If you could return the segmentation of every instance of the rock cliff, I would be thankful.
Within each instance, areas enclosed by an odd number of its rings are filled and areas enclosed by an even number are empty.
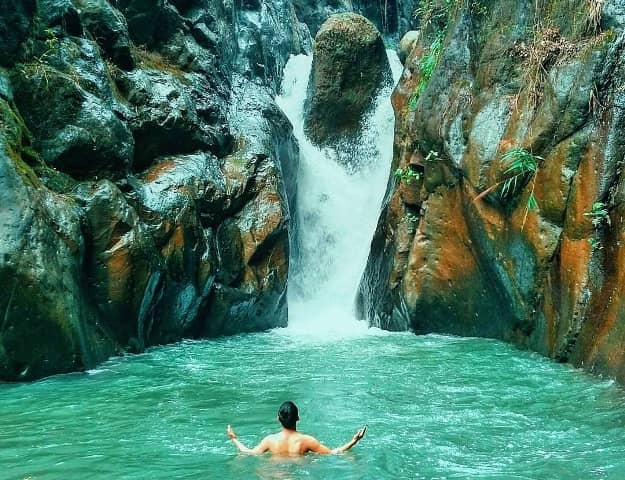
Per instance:
[[[210,336],[269,328],[287,323],[286,286],[291,236],[290,213],[294,200],[298,153],[290,124],[273,101],[288,55],[301,52],[311,41],[297,20],[291,1],[243,2],[196,0],[7,0],[0,13],[0,228],[0,380],[29,380],[51,374],[89,368],[111,355],[189,337]]]
[[[625,381],[624,225],[625,87],[625,6],[616,0],[578,2],[485,0],[467,2],[432,0],[419,5],[420,32],[412,32],[401,48],[406,49],[404,74],[392,97],[397,119],[393,166],[383,207],[357,301],[360,313],[375,325],[394,330],[411,329],[418,333],[438,332],[500,338],[541,353]]]

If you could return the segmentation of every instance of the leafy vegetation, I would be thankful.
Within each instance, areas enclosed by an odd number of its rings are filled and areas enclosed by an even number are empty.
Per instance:
[[[591,218],[591,222],[594,228],[599,228],[603,224],[610,225],[610,221],[609,214],[606,204],[602,202],[594,202],[590,211],[583,214]]]
[[[611,224],[607,206],[604,202],[598,201],[593,203],[590,211],[583,214],[590,218],[594,229],[594,235],[588,239],[588,241],[593,251],[603,249],[603,246],[599,238],[599,230],[602,226]]]
[[[407,211],[403,219],[404,223],[406,224],[408,233],[413,234],[415,233],[418,225],[419,220],[419,216],[409,211]]]
[[[432,75],[438,63],[442,47],[444,37],[444,33],[439,32],[427,51],[420,60],[419,65],[419,82],[409,101],[409,106],[410,110],[415,110],[418,99],[427,86]]]
[[[538,210],[539,206],[534,193],[536,177],[538,170],[538,165],[542,157],[536,156],[524,149],[519,147],[514,147],[501,156],[502,160],[511,162],[509,166],[504,173],[512,175],[504,181],[501,193],[502,198],[513,195],[517,191],[519,182],[523,181],[529,176],[531,179],[531,190],[526,201],[524,219],[520,230],[524,228],[529,212]]]
[[[509,166],[503,173],[510,176],[503,182],[501,193],[502,198],[510,197],[517,191],[518,185],[521,181],[525,180],[528,175],[533,177],[537,173],[538,167],[538,163],[542,158],[534,155],[521,147],[516,147],[509,150],[502,155],[501,160],[505,162],[509,162]],[[528,209],[530,202],[537,206],[532,192],[528,201]]]
[[[539,206],[536,198],[534,194],[536,178],[540,162],[543,158],[533,154],[521,147],[513,147],[501,156],[501,160],[509,165],[503,173],[506,178],[490,186],[474,198],[474,202],[501,187],[500,198],[505,199],[509,199],[513,197],[529,182],[531,183],[531,190],[526,201],[525,208],[525,213],[521,229],[523,230],[529,212],[538,210]]]
[[[59,48],[59,39],[56,33],[53,29],[44,29],[45,38],[44,42],[46,46],[46,50],[41,54],[34,57],[33,61],[24,65],[21,69],[22,74],[27,78],[40,77],[44,77],[47,87],[49,83],[48,74],[47,74],[49,67],[48,62],[50,56],[57,53]]]
[[[600,250],[604,248],[600,240],[594,237],[590,237],[588,240],[589,243],[593,251],[598,250]]]
[[[399,181],[402,181],[408,185],[415,181],[415,182],[420,179],[420,173],[416,171],[409,167],[405,168],[406,169],[399,168],[395,170],[394,175]]]

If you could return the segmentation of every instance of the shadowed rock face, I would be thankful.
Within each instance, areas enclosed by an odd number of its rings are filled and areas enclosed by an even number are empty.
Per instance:
[[[402,35],[414,26],[415,18],[414,13],[419,3],[418,0],[321,0],[313,2],[309,0],[293,0],[294,5],[298,18],[308,26],[312,34],[316,35],[321,26],[331,15],[348,12],[353,12],[368,18],[381,33],[393,35],[397,34]]]
[[[345,137],[356,137],[359,133],[364,115],[372,108],[377,92],[391,81],[391,73],[382,38],[374,25],[362,16],[351,13],[333,15],[323,25],[315,38],[313,49],[313,63],[308,88],[305,110],[305,131],[312,141],[321,145],[334,143]]]
[[[290,124],[273,101],[287,58],[307,44],[288,0],[233,8],[230,2],[196,0],[168,1],[47,0],[38,2],[10,2],[0,13],[0,32],[12,30],[2,47],[0,78],[0,311],[0,380],[29,380],[56,373],[90,368],[114,353],[142,351],[145,347],[190,337],[213,336],[286,325],[286,284],[291,236],[290,209],[294,202],[298,152]]]
[[[625,380],[625,318],[623,314],[622,163],[625,152],[623,18],[618,2],[606,2],[599,24],[581,2],[573,11],[562,2],[550,1],[539,6],[503,0],[447,9],[440,3],[406,59],[404,74],[392,97],[397,117],[393,169],[420,173],[419,181],[408,183],[392,175],[357,302],[362,315],[383,328],[493,337],[508,340],[546,355]],[[516,151],[535,156],[536,171],[520,171],[512,167]],[[605,213],[592,214],[595,202],[605,203]]]

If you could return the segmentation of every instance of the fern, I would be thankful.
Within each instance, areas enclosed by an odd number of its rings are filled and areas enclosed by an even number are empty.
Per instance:
[[[538,169],[538,162],[543,158],[534,155],[522,148],[516,146],[501,156],[502,161],[511,162],[503,174],[512,174],[503,183],[501,194],[502,199],[509,196],[517,190],[518,183],[524,180],[527,175],[534,176]],[[530,202],[537,207],[536,201],[532,194],[528,200]]]

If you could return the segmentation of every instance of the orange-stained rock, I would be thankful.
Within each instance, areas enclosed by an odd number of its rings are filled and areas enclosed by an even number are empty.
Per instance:
[[[397,116],[391,173],[414,164],[423,170],[421,180],[411,187],[391,180],[358,294],[357,302],[359,314],[382,328],[496,337],[539,352],[563,362],[569,362],[625,380],[625,286],[625,181],[621,172],[625,155],[625,112],[616,106],[625,99],[625,62],[617,52],[625,45],[624,25],[593,37],[576,28],[567,15],[583,14],[579,5],[564,13],[556,0],[548,0],[539,11],[520,16],[518,9],[497,8],[478,23],[465,4],[444,20],[446,33],[432,73],[424,84],[423,66],[441,29],[435,22],[420,32],[418,40],[406,57],[404,74],[391,99]],[[518,148],[536,157],[537,170],[521,173],[504,188],[504,183],[518,173],[504,154]],[[589,215],[597,201],[610,212],[608,218]],[[533,19],[548,20],[551,26],[548,36]],[[527,29],[513,31],[503,26],[524,24]]]
[[[600,373],[608,373],[616,377],[621,383],[625,383],[625,301],[625,232],[623,218],[625,211],[623,203],[619,203],[613,215],[613,225],[603,241],[603,249],[593,251],[593,261],[589,264],[592,274],[590,288],[592,294],[586,305],[586,320],[581,326],[579,337],[570,359],[576,364]]]

